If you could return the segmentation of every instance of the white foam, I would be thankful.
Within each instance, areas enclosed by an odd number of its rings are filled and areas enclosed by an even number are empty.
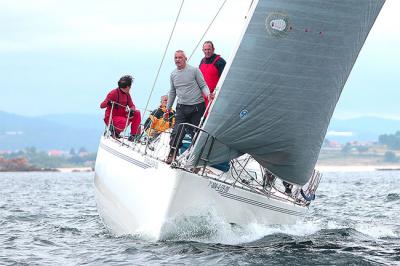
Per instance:
[[[386,225],[380,225],[368,223],[361,223],[356,226],[356,230],[366,235],[368,235],[375,238],[392,237],[396,237],[400,236],[394,231],[396,230],[392,227],[394,226]]]
[[[299,221],[295,224],[291,225],[265,225],[254,223],[248,225],[244,227],[238,228],[233,227],[229,225],[222,226],[223,230],[218,230],[218,235],[214,238],[212,242],[218,242],[218,243],[235,245],[235,244],[251,242],[255,241],[269,235],[278,234],[285,234],[299,236],[303,236],[312,234],[320,230],[321,226],[317,223],[309,221]]]
[[[164,227],[162,234],[161,239],[166,240],[180,240],[195,241],[209,243],[219,243],[231,245],[252,242],[262,238],[268,235],[276,234],[280,233],[284,234],[300,236],[313,234],[321,229],[321,225],[317,222],[299,220],[296,224],[290,225],[265,225],[256,223],[252,223],[244,227],[232,225],[226,222],[215,214],[217,213],[208,207],[207,210],[192,216],[181,217],[169,222],[168,226]]]

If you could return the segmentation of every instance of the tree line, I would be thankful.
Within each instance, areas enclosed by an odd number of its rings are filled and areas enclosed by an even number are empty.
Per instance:
[[[388,148],[394,150],[400,150],[400,131],[398,131],[393,134],[384,134],[379,136],[379,143],[383,145],[387,145]]]
[[[87,152],[85,148],[80,148],[77,153],[73,148],[68,154],[57,156],[50,156],[47,151],[42,151],[38,150],[34,147],[28,147],[23,150],[6,154],[0,155],[6,160],[15,159],[20,158],[25,160],[31,165],[35,167],[44,168],[70,167],[93,166],[96,158],[96,153],[91,153]]]

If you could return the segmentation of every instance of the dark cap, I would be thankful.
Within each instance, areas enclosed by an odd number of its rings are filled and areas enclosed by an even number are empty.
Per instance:
[[[133,81],[133,77],[129,75],[124,75],[126,76],[123,76],[119,79],[118,83],[118,87],[121,88],[125,88],[132,85]]]

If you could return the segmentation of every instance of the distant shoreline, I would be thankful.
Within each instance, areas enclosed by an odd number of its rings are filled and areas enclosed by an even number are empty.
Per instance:
[[[315,168],[317,170],[321,172],[361,172],[382,171],[388,171],[392,170],[396,171],[400,171],[400,164],[386,165],[387,164],[367,165],[325,165],[323,164],[319,165],[317,164]]]
[[[38,168],[26,170],[27,169],[16,169],[8,170],[0,169],[0,172],[60,172],[64,173],[81,172],[92,172],[95,170],[91,167],[64,167],[60,168],[50,168],[40,169]]]

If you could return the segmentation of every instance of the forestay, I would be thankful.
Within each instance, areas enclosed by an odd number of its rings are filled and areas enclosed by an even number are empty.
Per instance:
[[[261,0],[254,3],[243,35],[235,54],[220,80],[219,85],[220,89],[203,127],[215,140],[211,146],[211,139],[206,140],[207,134],[201,133],[191,153],[188,164],[193,165],[215,164],[235,158],[245,153],[252,155],[260,164],[282,179],[297,184],[303,185],[308,181],[317,160],[323,140],[337,101],[363,44],[385,0]]]

